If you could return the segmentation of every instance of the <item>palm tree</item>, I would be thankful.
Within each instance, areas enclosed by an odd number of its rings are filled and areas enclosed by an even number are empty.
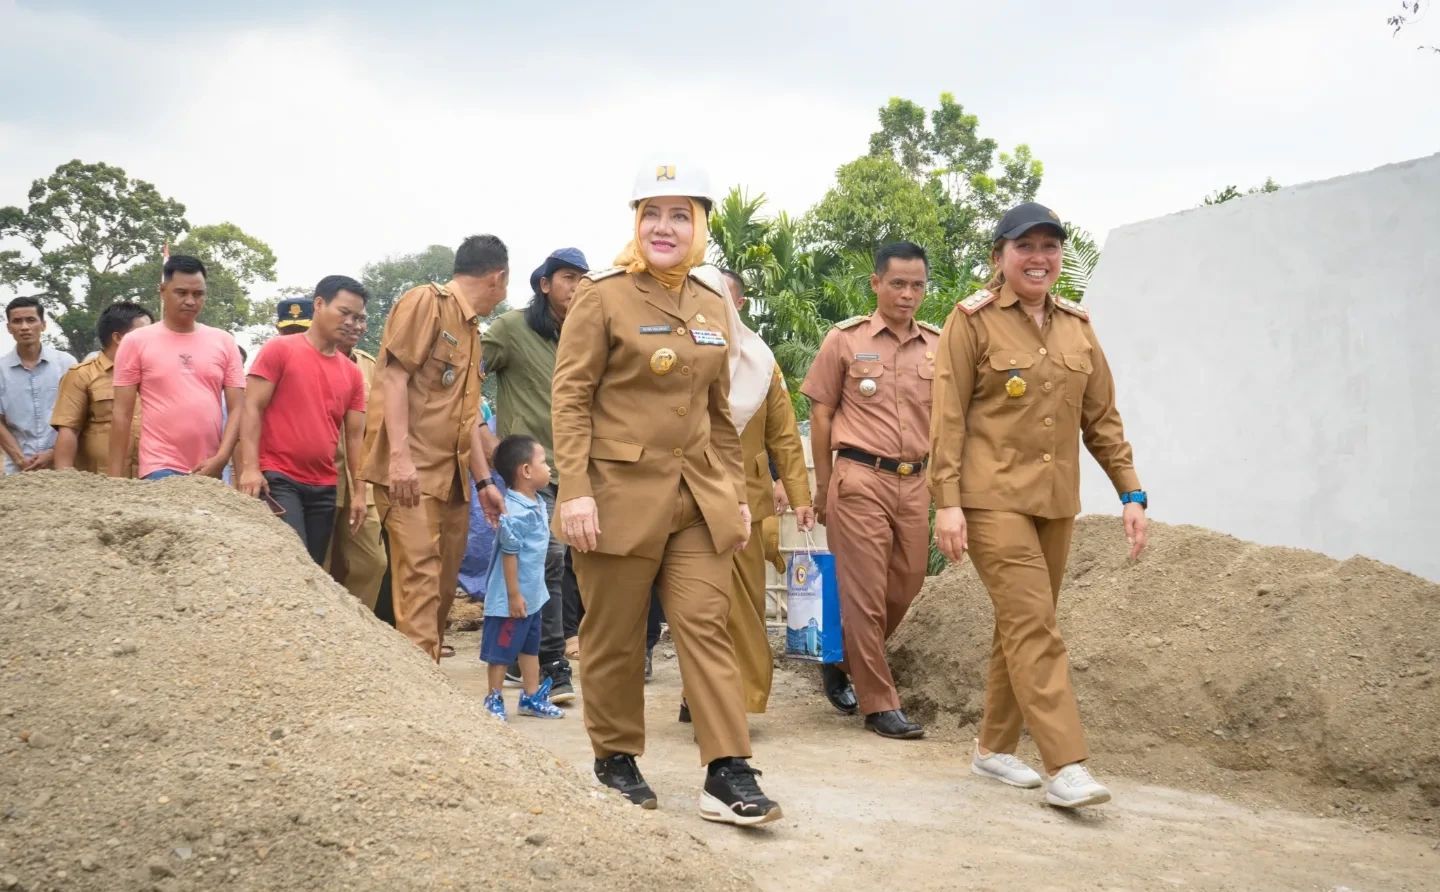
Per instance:
[[[1071,224],[1066,224],[1067,237],[1063,249],[1063,265],[1061,274],[1052,290],[1054,294],[1077,302],[1082,301],[1100,257],[1100,252],[1092,235],[1082,228]]]

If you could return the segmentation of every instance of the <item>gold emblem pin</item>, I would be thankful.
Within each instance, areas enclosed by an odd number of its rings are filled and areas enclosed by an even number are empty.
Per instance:
[[[303,312],[299,304],[291,304],[288,311],[290,317],[296,319],[300,318]]]
[[[703,314],[696,314],[695,321],[701,324],[705,324],[707,320]]]
[[[650,359],[650,367],[653,373],[663,376],[669,373],[673,368],[677,359],[676,353],[668,348],[660,348],[653,353]]]
[[[1027,382],[1017,374],[1009,378],[1006,383],[1005,388],[1007,393],[1010,398],[1018,398],[1024,395],[1027,389]]]
[[[452,386],[456,379],[456,371],[452,368],[447,368],[442,376],[442,382],[443,386],[448,387]]]
[[[872,379],[867,378],[861,380],[858,386],[859,392],[864,396],[869,397],[874,395],[877,391],[877,383]]]

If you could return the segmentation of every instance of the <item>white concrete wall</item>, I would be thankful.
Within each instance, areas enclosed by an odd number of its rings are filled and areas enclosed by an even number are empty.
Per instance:
[[[1435,156],[1129,225],[1111,233],[1085,302],[1116,375],[1119,403],[1156,519],[1202,525],[1261,543],[1305,547],[1343,558],[1360,553],[1440,581],[1440,468],[1430,452],[1440,446],[1440,154]],[[1082,490],[1085,511],[1115,513],[1120,509],[1108,480],[1087,460]]]

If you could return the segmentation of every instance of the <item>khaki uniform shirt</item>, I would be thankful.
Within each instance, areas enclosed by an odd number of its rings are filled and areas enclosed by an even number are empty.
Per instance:
[[[559,503],[591,495],[597,501],[600,553],[660,558],[668,538],[682,480],[690,489],[704,517],[717,553],[730,550],[742,539],[739,504],[747,499],[739,438],[729,413],[728,318],[724,299],[694,278],[685,280],[677,297],[649,275],[612,270],[586,275],[578,287],[561,334],[552,393],[555,458],[560,472]],[[557,509],[553,525],[557,538],[564,539]]]
[[[980,292],[957,305],[944,326],[937,365],[929,483],[936,507],[963,507],[1010,511],[1046,518],[1073,517],[1080,511],[1079,443],[1081,438],[1120,493],[1141,489],[1116,405],[1113,378],[1085,309],[1072,302],[1048,298],[1044,327],[1038,327],[1006,286],[996,295]]]
[[[749,505],[753,523],[774,515],[774,492],[769,461],[774,460],[790,503],[796,507],[811,506],[812,501],[807,468],[793,408],[780,371],[776,367],[765,401],[741,434],[741,445]]]
[[[827,334],[800,390],[813,402],[835,409],[831,442],[832,449],[853,448],[884,458],[906,461],[922,461],[929,449],[931,387],[935,372],[935,352],[940,330],[927,323],[912,322],[910,331],[901,339],[889,329],[878,311],[867,317],[859,317],[840,323]]]
[[[396,362],[409,373],[409,449],[420,479],[421,493],[442,500],[467,500],[470,486],[469,458],[472,432],[479,412],[480,386],[479,368],[481,353],[477,314],[452,286],[453,282],[444,286],[428,284],[411,289],[397,300],[386,323],[374,376],[367,420],[362,476],[371,483],[387,487],[391,444],[384,411],[384,369]]]
[[[114,360],[101,353],[73,367],[62,379],[50,422],[55,429],[66,428],[75,431],[79,439],[75,462],[75,469],[104,475],[108,468],[109,435],[111,426],[114,394],[113,376]],[[137,400],[132,431],[132,466],[130,476],[138,476],[138,445],[140,429],[140,408]]]
[[[482,336],[485,373],[497,378],[497,431],[500,439],[516,433],[533,437],[551,454],[550,463],[554,472],[551,390],[554,374],[557,343],[537,334],[527,323],[524,310],[516,309],[501,315]]]
[[[342,419],[342,425],[336,453],[337,480],[336,503],[338,508],[347,508],[350,504],[350,483],[348,469],[344,424]],[[357,366],[361,374],[366,401],[368,419],[372,381],[377,363],[375,357],[357,348],[352,348],[350,358]],[[366,493],[367,505],[373,505],[367,483]]]

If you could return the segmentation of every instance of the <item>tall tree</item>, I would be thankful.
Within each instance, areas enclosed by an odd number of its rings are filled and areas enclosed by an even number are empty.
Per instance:
[[[941,224],[940,208],[921,183],[917,182],[899,162],[887,157],[863,157],[838,168],[835,184],[806,217],[805,232],[808,240],[837,252],[854,251],[873,253],[879,245],[889,241],[910,240],[933,249],[943,244],[945,234]]]
[[[396,299],[412,287],[429,282],[444,283],[452,277],[454,266],[454,249],[441,245],[431,245],[421,252],[394,256],[363,266],[360,278],[370,295],[367,312],[370,322],[365,336],[359,344],[360,348],[372,353],[377,353],[385,321]]]
[[[190,229],[183,204],[160,194],[153,184],[129,177],[119,166],[73,160],[59,166],[49,177],[33,182],[26,207],[0,207],[0,239],[14,239],[22,249],[0,251],[0,285],[40,298],[55,317],[64,347],[80,358],[96,348],[94,329],[100,312],[116,299],[136,299],[155,307],[161,247],[169,242],[176,253],[193,253],[209,266],[211,297],[202,321],[231,329],[250,323],[257,311],[251,304],[247,288],[256,282],[273,280],[275,257],[268,246],[229,223]]]

